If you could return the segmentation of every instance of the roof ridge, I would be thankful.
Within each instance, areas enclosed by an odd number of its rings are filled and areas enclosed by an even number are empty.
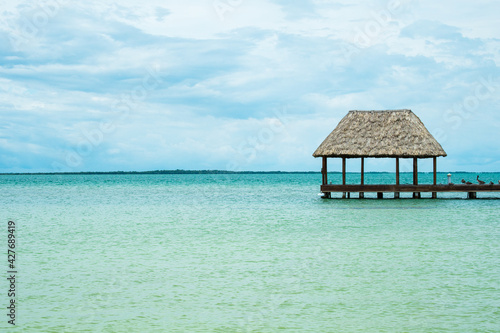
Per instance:
[[[348,112],[411,112],[413,113],[411,109],[396,109],[392,110],[351,110]]]

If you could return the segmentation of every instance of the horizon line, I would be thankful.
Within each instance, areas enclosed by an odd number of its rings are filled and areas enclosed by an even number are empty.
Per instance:
[[[113,175],[128,174],[321,174],[321,171],[255,171],[245,170],[247,171],[236,171],[211,169],[205,170],[194,170],[176,169],[174,170],[160,170],[138,171],[78,171],[56,172],[0,172],[0,175],[78,175]],[[487,171],[483,172],[479,171],[474,172],[468,171],[439,171],[438,174],[447,173],[483,174],[500,173],[500,171]],[[390,174],[396,172],[390,171],[368,171],[364,174],[380,174],[385,173]],[[327,174],[342,174],[342,171],[331,171]],[[432,171],[419,171],[417,172],[423,174],[428,173],[432,174]],[[360,174],[360,171],[354,172],[350,171],[345,174]],[[412,174],[412,171],[399,172],[402,174]]]

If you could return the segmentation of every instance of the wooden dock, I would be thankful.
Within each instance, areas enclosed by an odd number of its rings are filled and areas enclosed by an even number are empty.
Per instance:
[[[446,152],[427,129],[421,121],[410,109],[396,110],[366,111],[352,110],[339,122],[337,126],[324,140],[312,155],[322,158],[322,180],[321,191],[324,198],[331,198],[331,193],[338,192],[342,193],[342,198],[350,198],[352,193],[359,193],[359,198],[364,198],[364,192],[377,192],[377,198],[383,198],[385,193],[390,192],[394,193],[394,198],[399,198],[401,192],[413,192],[413,198],[420,198],[423,192],[432,192],[432,198],[437,198],[437,192],[463,192],[468,194],[468,198],[477,198],[477,192],[500,192],[500,184],[486,184],[477,178],[478,184],[467,183],[462,179],[463,184],[451,184],[451,174],[448,174],[448,184],[437,184],[437,158],[447,156]],[[395,184],[365,184],[365,158],[395,158]],[[360,184],[346,184],[346,159],[360,158],[361,164]],[[418,159],[429,159],[432,158],[433,166],[433,179],[432,184],[419,184]],[[337,181],[341,184],[328,184],[328,158],[341,158],[342,179]],[[413,184],[400,184],[400,159],[413,159]]]
[[[447,185],[443,184],[420,184],[416,185],[410,184],[362,184],[351,184],[347,185],[337,184],[328,184],[326,185],[321,185],[321,192],[323,192],[325,198],[330,198],[332,193],[343,193],[343,198],[350,198],[352,193],[359,193],[359,198],[363,198],[365,192],[372,192],[377,193],[377,198],[383,198],[383,193],[394,193],[394,198],[399,198],[399,192],[409,192],[413,193],[413,198],[420,198],[420,193],[425,192],[432,192],[432,198],[437,198],[437,192],[463,192],[468,193],[468,198],[476,198],[478,192],[500,192],[500,184],[469,184],[451,184]]]

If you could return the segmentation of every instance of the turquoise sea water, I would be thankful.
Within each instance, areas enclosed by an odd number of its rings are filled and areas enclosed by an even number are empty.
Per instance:
[[[17,329],[7,324],[7,280],[2,278],[0,304],[4,304],[0,330],[11,332],[345,332],[500,332],[500,198],[499,194],[477,193],[482,200],[465,200],[466,193],[439,194],[439,199],[408,199],[322,200],[319,195],[320,174],[250,175],[1,175],[0,219],[5,260],[0,272],[7,277],[7,220],[15,220],[17,228]],[[366,180],[373,183],[393,183],[394,174],[368,174]],[[475,180],[475,174],[453,174],[453,181],[458,183],[461,178]],[[500,174],[480,174],[482,180],[498,182]],[[420,174],[421,183],[431,183],[432,174]],[[359,174],[349,174],[348,182],[358,182]],[[402,182],[411,182],[411,174],[403,174]],[[338,183],[340,175],[331,174],[329,180]],[[446,183],[446,174],[439,174],[438,182]]]

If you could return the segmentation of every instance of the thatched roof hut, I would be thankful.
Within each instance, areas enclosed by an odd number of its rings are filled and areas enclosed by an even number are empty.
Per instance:
[[[359,192],[359,198],[364,198],[364,192],[377,192],[377,198],[382,198],[385,192],[394,192],[394,198],[400,198],[400,193],[413,192],[413,198],[421,198],[421,192],[432,192],[432,198],[437,198],[437,192],[468,192],[468,198],[476,198],[476,191],[483,191],[500,192],[500,185],[492,184],[488,185],[478,180],[479,184],[453,185],[449,179],[447,184],[437,184],[437,156],[448,156],[441,146],[429,132],[418,117],[410,110],[371,111],[350,111],[314,152],[313,157],[322,157],[322,183],[321,188],[322,198],[331,198],[331,193],[342,193],[342,198],[350,198],[351,193]],[[370,182],[365,185],[364,176],[364,158],[383,158],[381,157],[395,158],[395,184],[374,184]],[[433,158],[433,184],[419,184],[418,177],[418,162],[419,158]],[[359,158],[361,163],[360,182],[346,183],[346,160],[350,158]],[[400,158],[407,159],[413,159],[413,184],[400,184]],[[328,158],[339,158],[342,162],[342,180],[328,183]]]
[[[419,118],[410,110],[371,111],[350,111],[314,152],[313,157],[339,157],[350,158],[373,157],[412,158],[428,158],[448,155],[441,146],[429,132]]]

